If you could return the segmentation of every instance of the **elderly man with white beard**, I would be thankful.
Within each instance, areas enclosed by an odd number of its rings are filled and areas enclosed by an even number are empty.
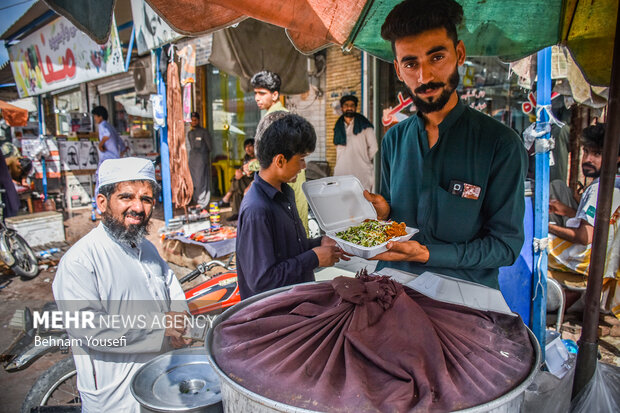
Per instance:
[[[74,313],[89,313],[95,320],[94,325],[65,325],[73,344],[72,349],[77,371],[77,379],[84,412],[139,411],[139,405],[132,395],[130,389],[131,380],[136,371],[147,362],[167,350],[188,345],[190,341],[183,338],[184,322],[188,309],[180,283],[161,257],[152,243],[145,239],[158,188],[152,163],[148,160],[137,158],[104,160],[99,170],[99,190],[97,204],[102,213],[102,222],[74,245],[61,259],[53,285],[53,292],[60,311]]]

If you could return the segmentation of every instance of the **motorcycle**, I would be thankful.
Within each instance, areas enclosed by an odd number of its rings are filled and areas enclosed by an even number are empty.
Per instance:
[[[191,281],[200,275],[205,274],[214,267],[218,266],[228,270],[192,288],[185,291],[185,296],[190,312],[193,316],[204,315],[216,316],[228,308],[236,304],[240,301],[240,297],[236,271],[229,264],[225,264],[220,261],[209,261],[211,262],[201,264],[193,271],[179,280],[182,285]]]
[[[3,188],[0,188],[0,259],[18,275],[25,279],[30,279],[36,277],[39,272],[38,260],[35,254],[26,241],[15,231],[7,227],[4,222],[4,206],[1,196],[5,191]]]
[[[184,292],[192,316],[200,316],[212,322],[217,315],[240,301],[237,274],[230,261],[226,264],[215,260],[198,265],[196,269],[179,280],[183,286],[203,274],[210,278]],[[70,348],[61,344],[68,342],[68,336],[65,330],[45,329],[41,327],[34,328],[32,313],[29,308],[16,311],[9,325],[20,328],[21,332],[0,358],[6,371],[13,372],[27,368],[44,355],[53,352],[69,353]],[[40,406],[64,406],[63,412],[72,411],[66,409],[74,407],[76,412],[80,411],[81,402],[77,386],[77,374],[73,357],[67,357],[56,363],[41,375],[35,382],[28,393],[22,405],[21,413],[29,413],[34,409],[38,411],[46,411]],[[208,322],[203,331],[192,332],[191,338],[203,340],[210,325]],[[43,307],[42,312],[57,310],[56,303],[48,303]],[[225,271],[211,277],[207,273],[218,267]],[[34,345],[37,334],[41,338],[38,345]]]
[[[5,371],[11,373],[24,370],[46,354],[60,351],[63,354],[68,354],[70,349],[68,346],[63,346],[68,336],[65,330],[55,329],[47,329],[41,326],[34,328],[33,323],[33,314],[27,306],[24,310],[17,310],[9,323],[11,327],[21,329],[20,333],[0,357]],[[42,406],[58,404],[75,405],[79,400],[75,378],[76,373],[72,357],[68,357],[58,362],[39,377],[29,392],[22,405],[22,412],[30,412],[34,406]],[[52,302],[44,305],[41,312],[58,310],[56,304]],[[42,338],[35,346],[35,336]]]

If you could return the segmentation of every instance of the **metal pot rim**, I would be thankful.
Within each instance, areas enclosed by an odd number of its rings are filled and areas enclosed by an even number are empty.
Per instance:
[[[317,411],[304,409],[273,400],[253,392],[234,381],[220,368],[212,354],[215,327],[231,317],[238,312],[264,298],[289,290],[295,286],[316,284],[328,281],[316,281],[306,283],[283,287],[255,295],[231,307],[221,314],[214,320],[210,329],[208,330],[205,342],[205,347],[210,364],[221,380],[238,392],[244,395],[255,402],[276,409],[280,408],[287,412],[298,413],[317,413]],[[534,379],[538,372],[541,361],[541,349],[537,339],[529,327],[525,326],[529,335],[535,355],[534,361],[529,373],[521,383],[506,393],[491,401],[454,412],[459,413],[471,413],[484,412],[505,404],[518,396],[524,392]]]

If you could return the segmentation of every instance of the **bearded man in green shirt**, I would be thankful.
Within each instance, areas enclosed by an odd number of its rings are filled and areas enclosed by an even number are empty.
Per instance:
[[[381,195],[365,193],[366,198],[373,203],[380,219],[402,221],[421,230],[411,241],[388,243],[388,251],[377,256],[380,261],[378,268],[391,267],[418,274],[428,271],[468,280],[498,289],[498,267],[514,264],[523,244],[524,182],[527,166],[527,155],[518,135],[496,120],[463,104],[455,91],[459,81],[458,66],[464,64],[466,56],[464,43],[457,38],[456,26],[462,22],[463,10],[454,0],[407,0],[395,7],[387,17],[381,31],[382,38],[391,42],[395,57],[394,66],[399,79],[405,83],[418,109],[417,113],[389,130],[382,143],[382,164]]]

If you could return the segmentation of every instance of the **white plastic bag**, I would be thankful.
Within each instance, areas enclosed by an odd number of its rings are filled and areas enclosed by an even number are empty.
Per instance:
[[[615,366],[599,362],[597,362],[596,370],[591,380],[573,400],[571,403],[570,413],[588,413],[592,412],[603,413],[620,412],[620,367]]]
[[[526,149],[529,150],[536,139],[550,132],[551,128],[550,124],[545,124],[542,130],[537,130],[537,123],[533,123],[525,129],[522,134],[523,138],[523,142]]]
[[[50,151],[46,140],[49,138],[41,138],[35,147],[33,154],[33,155],[35,159],[39,159],[46,158],[50,156]]]

